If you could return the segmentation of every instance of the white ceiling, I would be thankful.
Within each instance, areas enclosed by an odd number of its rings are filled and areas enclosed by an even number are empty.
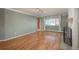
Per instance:
[[[18,11],[22,13],[23,11],[23,13],[28,14],[35,16],[49,16],[62,15],[67,14],[67,10],[69,9],[65,8],[13,8],[13,9]]]

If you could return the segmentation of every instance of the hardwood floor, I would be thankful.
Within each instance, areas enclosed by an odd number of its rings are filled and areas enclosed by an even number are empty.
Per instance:
[[[42,31],[44,32],[37,32],[30,34],[20,37],[10,40],[2,42],[0,42],[0,50],[61,50],[60,47],[60,45],[61,41],[60,43],[61,39],[61,35],[63,34],[56,32],[48,32]]]

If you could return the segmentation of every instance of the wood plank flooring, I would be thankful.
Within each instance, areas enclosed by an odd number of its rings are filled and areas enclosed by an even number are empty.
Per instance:
[[[37,32],[33,33],[20,37],[10,40],[6,41],[0,42],[0,50],[60,50],[61,36],[62,34],[58,32],[49,32],[43,31],[41,32]]]

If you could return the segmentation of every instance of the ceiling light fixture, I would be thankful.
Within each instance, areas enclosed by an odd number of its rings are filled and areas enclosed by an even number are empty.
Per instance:
[[[40,13],[44,13],[44,11],[39,8],[36,8],[36,12]]]

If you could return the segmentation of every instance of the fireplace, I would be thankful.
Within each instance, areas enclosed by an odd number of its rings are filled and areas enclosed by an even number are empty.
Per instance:
[[[68,44],[68,45],[72,46],[72,29],[70,27],[66,26],[67,27],[63,27],[63,39],[64,43]]]

